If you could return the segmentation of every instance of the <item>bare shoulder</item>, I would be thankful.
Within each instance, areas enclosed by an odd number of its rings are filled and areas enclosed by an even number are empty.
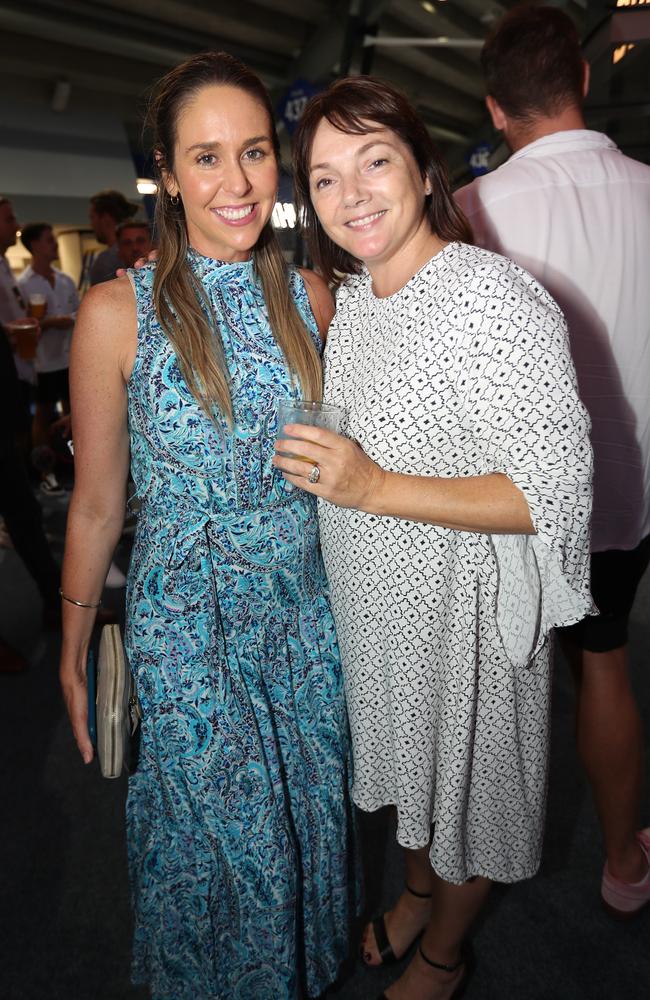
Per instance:
[[[137,312],[134,291],[128,278],[122,277],[93,286],[85,294],[78,313],[73,339],[72,352],[78,357],[88,354],[117,363],[127,381],[133,365],[137,348]]]
[[[120,313],[132,311],[135,316],[135,297],[130,281],[126,276],[92,286],[85,294],[82,301],[82,310],[101,322],[102,316],[106,315],[107,311],[118,309]]]
[[[298,270],[305,284],[311,307],[317,323],[322,340],[324,341],[331,321],[334,315],[335,309],[334,298],[327,284],[321,276],[308,269],[300,268]]]

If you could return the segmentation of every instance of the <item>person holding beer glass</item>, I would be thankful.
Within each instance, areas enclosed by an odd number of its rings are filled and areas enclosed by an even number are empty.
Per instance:
[[[38,320],[25,317],[26,307],[5,255],[16,239],[18,225],[10,200],[0,196],[0,396],[3,406],[3,417],[0,423],[0,517],[15,549],[35,581],[42,599],[43,622],[48,627],[56,627],[60,620],[58,595],[59,569],[52,556],[43,530],[41,511],[32,491],[23,454],[29,435],[29,404],[30,382],[18,377],[19,371],[30,379],[39,331]],[[0,673],[16,672],[26,668],[27,660],[0,637]]]
[[[400,960],[422,934],[420,946],[401,976],[384,994],[390,1000],[447,1000],[460,989],[466,974],[463,941],[493,882],[512,882],[533,876],[540,862],[546,787],[550,677],[550,628],[578,621],[593,608],[589,592],[589,522],[591,503],[591,454],[586,413],[579,400],[563,317],[557,305],[533,278],[508,260],[472,246],[470,229],[452,198],[443,165],[423,122],[405,98],[388,84],[365,76],[338,81],[308,104],[295,138],[295,183],[314,260],[327,280],[341,280],[325,353],[325,398],[347,409],[347,437],[322,428],[289,425],[277,451],[310,456],[308,462],[277,453],[275,462],[290,483],[318,497],[322,543],[342,655],[355,758],[354,800],[364,811],[392,805],[397,811],[397,839],[404,849],[407,884],[392,910],[366,927],[360,950],[368,966]]]
[[[36,377],[36,403],[32,428],[32,443],[41,473],[40,491],[53,496],[61,495],[63,491],[54,473],[54,454],[50,446],[50,436],[58,404],[63,415],[69,412],[68,370],[70,342],[79,301],[75,283],[68,275],[52,265],[59,253],[57,241],[51,225],[44,223],[32,223],[23,227],[20,240],[32,256],[31,262],[17,281],[28,308],[28,314],[40,322],[41,334],[34,358]]]

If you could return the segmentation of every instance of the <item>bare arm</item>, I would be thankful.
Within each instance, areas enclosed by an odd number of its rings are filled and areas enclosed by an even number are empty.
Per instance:
[[[434,524],[458,530],[491,533],[528,534],[535,532],[525,496],[505,474],[498,473],[469,477],[444,478],[400,474],[381,469],[356,443],[323,429],[298,425],[287,425],[287,432],[292,438],[306,441],[304,449],[321,471],[321,480],[313,486],[305,479],[313,464],[276,455],[273,463],[283,470],[287,479],[296,485],[343,507],[352,507],[369,513]],[[296,451],[295,442],[278,441],[277,451]]]
[[[73,339],[70,362],[71,405],[75,454],[75,484],[69,509],[62,579],[62,591],[75,600],[91,603],[99,602],[113,552],[119,538],[124,518],[129,457],[126,383],[133,360],[137,338],[135,301],[129,283],[125,281],[102,284],[90,290],[80,309]],[[76,741],[86,763],[93,758],[87,727],[86,657],[96,612],[63,601],[63,639],[60,672],[62,686]]]
[[[523,494],[504,473],[493,473],[481,476],[447,478],[406,475],[379,470],[378,482],[371,490],[364,509],[369,512],[433,524],[459,530],[489,533],[530,534],[535,532],[527,502]]]

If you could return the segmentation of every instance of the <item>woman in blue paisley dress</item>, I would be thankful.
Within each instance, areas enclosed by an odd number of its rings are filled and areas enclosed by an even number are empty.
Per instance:
[[[269,100],[260,81],[233,57],[210,52],[190,59],[161,80],[152,104],[156,159],[161,178],[156,217],[160,247],[157,264],[92,289],[84,299],[75,334],[71,369],[77,476],[70,509],[63,576],[64,640],[60,675],[76,740],[86,764],[93,753],[87,730],[85,667],[94,614],[86,605],[96,605],[123,519],[129,455],[140,511],[129,576],[126,645],[143,712],[138,770],[129,778],[127,813],[129,863],[135,915],[133,982],[148,985],[154,1000],[277,1000],[320,995],[334,979],[347,950],[349,922],[355,910],[348,734],[338,651],[319,549],[314,498],[286,482],[272,465],[278,400],[320,396],[320,340],[333,310],[327,286],[313,274],[287,269],[269,223],[278,184],[278,145]]]

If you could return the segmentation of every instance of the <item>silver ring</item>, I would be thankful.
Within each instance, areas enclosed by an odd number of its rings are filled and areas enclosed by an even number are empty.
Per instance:
[[[320,476],[320,468],[316,463],[312,468],[310,472],[307,477],[308,481],[312,484],[318,483]]]

